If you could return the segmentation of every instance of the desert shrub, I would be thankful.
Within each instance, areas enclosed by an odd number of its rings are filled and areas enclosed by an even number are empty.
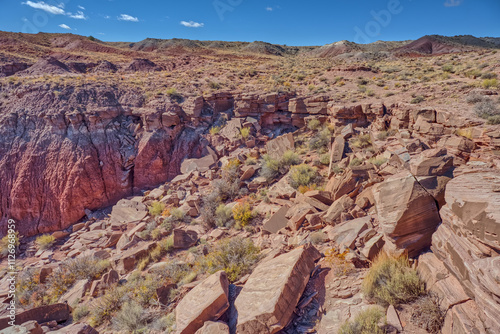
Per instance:
[[[488,117],[487,122],[487,124],[494,125],[499,125],[500,123],[500,115],[494,115],[496,116],[492,116]]]
[[[120,311],[113,317],[112,322],[113,326],[116,330],[123,331],[130,333],[135,333],[146,326],[146,312],[141,305],[134,301],[125,302]]]
[[[108,269],[111,266],[108,260],[102,260],[92,256],[82,256],[74,259],[70,259],[62,262],[60,266],[50,275],[48,282],[48,287],[50,291],[50,295],[56,300],[63,294],[78,280],[84,279],[93,280],[99,279]]]
[[[285,168],[287,168],[291,166],[300,164],[302,162],[299,156],[294,152],[290,150],[289,150],[285,152],[280,160],[280,167]]]
[[[406,303],[414,300],[424,293],[424,284],[415,270],[411,268],[407,257],[403,256],[397,257],[390,256],[383,252],[375,258],[370,269],[363,282],[363,290],[367,298],[372,299],[378,303],[385,305],[391,304],[396,305],[402,303]]]
[[[483,80],[482,85],[483,88],[487,89],[494,88],[498,88],[499,86],[498,81],[495,77],[494,79],[487,79]]]
[[[490,99],[486,97],[477,93],[470,93],[466,98],[466,102],[470,104],[475,104],[480,102],[484,102],[489,100]]]
[[[337,175],[342,174],[344,171],[344,169],[337,165],[333,165],[332,168],[332,172]]]
[[[351,273],[354,268],[354,266],[351,261],[348,261],[346,257],[349,253],[349,250],[345,250],[344,252],[341,252],[335,248],[330,248],[325,253],[325,261],[329,264],[333,271],[336,276],[345,276]]]
[[[386,131],[382,131],[377,134],[377,139],[379,140],[384,141],[386,140],[388,136],[388,132]]]
[[[356,157],[354,158],[350,161],[349,166],[352,167],[360,166],[362,164],[362,160]]]
[[[214,126],[210,128],[209,132],[211,135],[215,135],[219,133],[222,127],[220,126]]]
[[[216,211],[221,202],[218,192],[212,192],[202,197],[202,205],[200,215],[205,225],[210,228],[214,227],[216,224]]]
[[[273,159],[268,155],[264,155],[262,161],[262,167],[259,173],[259,175],[266,178],[269,182],[275,179],[280,175],[286,174],[289,170],[291,166],[297,165],[301,163],[301,159],[295,152],[291,151],[286,151],[280,160]]]
[[[245,161],[245,164],[248,165],[256,165],[258,161],[257,160],[256,158],[248,156]]]
[[[330,131],[328,127],[324,127],[321,131],[319,131],[310,139],[309,144],[309,148],[312,150],[316,150],[322,148],[328,148],[331,142],[331,138],[332,136]]]
[[[174,243],[173,239],[173,235],[172,235],[167,238],[163,239],[159,244],[161,248],[162,247],[164,249],[165,253],[168,253],[173,250],[173,243]]]
[[[215,213],[215,224],[219,227],[230,227],[234,224],[233,217],[233,213],[231,208],[223,204],[221,204],[216,208]]]
[[[442,66],[442,70],[445,72],[450,73],[454,73],[454,67],[450,64],[446,64]]]
[[[26,269],[22,271],[17,275],[16,290],[16,296],[20,305],[31,306],[35,307],[43,305],[47,302],[47,297],[45,291],[44,286],[40,284],[39,279],[39,273],[36,269],[31,267]]]
[[[417,299],[412,305],[412,309],[413,309],[411,317],[412,323],[432,334],[436,334],[441,333],[441,329],[444,323],[445,316],[445,312],[441,309],[440,305],[440,301],[438,296],[433,294],[428,294]]]
[[[417,96],[411,100],[410,103],[414,104],[418,104],[426,100],[425,99],[423,96]]]
[[[244,127],[240,129],[240,135],[243,139],[247,139],[249,137],[250,133],[250,128],[246,127]]]
[[[161,202],[157,201],[155,201],[151,203],[151,204],[148,208],[150,215],[152,215],[154,217],[161,215],[162,213],[165,209],[165,204]]]
[[[349,141],[349,146],[353,148],[356,148],[361,149],[366,148],[372,145],[370,135],[368,134],[362,134],[364,135],[360,135],[354,138]]]
[[[0,254],[5,257],[6,256],[10,253],[9,250],[12,249],[16,249],[18,248],[20,244],[19,239],[19,233],[15,231],[15,234],[9,234],[3,237],[0,241]],[[13,240],[13,242],[10,241]]]
[[[378,307],[372,307],[360,312],[353,321],[349,321],[343,324],[339,330],[338,334],[383,334],[386,332],[378,326],[380,319],[384,316],[382,312]]]
[[[215,246],[204,259],[202,263],[200,264],[202,268],[207,270],[211,273],[214,273],[220,270],[224,270],[227,274],[229,281],[234,282],[244,275],[247,274],[254,265],[259,259],[259,250],[250,239],[243,239],[238,237],[223,240],[218,243]]]
[[[237,229],[238,228],[242,228],[248,225],[255,215],[251,208],[250,204],[249,203],[245,201],[246,202],[239,203],[234,206],[232,210],[234,220],[235,220]]]
[[[82,306],[78,306],[73,309],[72,313],[72,317],[74,322],[77,322],[82,319],[89,315],[90,311],[88,307],[89,306],[83,305]]]
[[[313,131],[318,129],[320,127],[321,123],[318,119],[312,119],[308,121],[307,126],[308,129]]]
[[[150,235],[152,240],[159,240],[161,238],[162,234],[162,233],[161,229],[157,228],[155,228],[151,231],[151,235]]]
[[[300,186],[308,186],[315,183],[319,181],[320,179],[317,169],[306,164],[302,164],[297,166],[293,166],[290,171],[290,185],[296,189]]]
[[[495,73],[487,72],[489,73],[485,73],[481,75],[481,78],[484,79],[495,79],[497,78],[497,74]]]
[[[482,102],[476,103],[473,108],[474,111],[476,115],[482,118],[486,119],[492,116],[500,115],[500,109],[497,104],[492,101],[492,100],[489,99]]]
[[[368,162],[378,167],[379,167],[386,162],[387,162],[387,159],[383,157],[375,157],[370,159],[369,158]]]
[[[182,95],[178,92],[177,92],[176,88],[172,87],[166,90],[166,95],[171,99],[178,102],[182,102]]]
[[[55,242],[55,237],[51,235],[42,235],[38,237],[37,237],[35,242],[38,249],[41,250],[45,250],[51,248]]]
[[[323,243],[327,238],[327,237],[323,231],[317,231],[312,233],[311,232],[310,239],[312,244],[317,245]]]
[[[154,320],[150,326],[151,330],[154,331],[169,334],[174,332],[175,320],[175,316],[174,312],[170,313],[155,320]]]
[[[330,163],[330,154],[328,153],[326,153],[320,156],[320,163],[324,165],[329,165]]]

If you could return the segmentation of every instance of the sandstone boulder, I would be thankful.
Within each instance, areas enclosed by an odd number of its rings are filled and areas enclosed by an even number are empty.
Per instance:
[[[277,160],[281,159],[285,152],[290,150],[294,151],[294,139],[292,133],[287,133],[272,140],[267,142],[266,145],[267,152],[272,158]]]
[[[65,321],[70,318],[71,314],[71,309],[68,304],[62,303],[57,303],[59,304],[54,304],[35,308],[21,312],[16,315],[16,324],[22,324],[28,321],[34,320],[39,323],[43,323],[51,321],[61,322]],[[5,317],[0,318],[0,331],[10,326],[7,322],[11,321],[9,317]]]
[[[235,301],[235,308],[237,312],[237,321],[236,332],[243,334],[276,333],[284,327],[289,321],[309,279],[310,274],[315,266],[315,261],[320,258],[320,253],[312,246],[304,246],[259,264],[248,279]]]
[[[206,321],[215,321],[229,308],[228,295],[229,282],[225,272],[219,271],[211,276],[195,287],[180,301],[175,310],[177,333],[182,334],[190,334],[194,333],[203,326]]]
[[[445,194],[446,204],[440,211],[443,221],[432,238],[432,249],[435,255],[439,258],[462,285],[466,294],[473,298],[478,307],[478,313],[486,328],[491,332],[500,332],[500,286],[498,278],[500,274],[500,258],[498,254],[500,242],[500,172],[479,172],[475,173],[462,174],[449,182]],[[454,309],[457,317],[467,314]],[[471,327],[464,320],[460,326]]]
[[[208,321],[203,325],[203,327],[198,330],[195,334],[228,334],[230,333],[228,325],[222,322],[218,322]]]
[[[84,323],[73,323],[69,325],[58,330],[50,332],[50,333],[59,334],[99,334],[99,332],[89,325]]]
[[[441,222],[435,199],[417,182],[414,176],[407,172],[403,172],[390,177],[383,182],[374,186],[373,192],[380,225],[384,233],[398,249],[407,251],[410,256],[417,255],[419,251],[431,245],[431,237],[437,226]]]

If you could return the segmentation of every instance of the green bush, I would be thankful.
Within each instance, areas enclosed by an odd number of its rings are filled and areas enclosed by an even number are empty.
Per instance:
[[[306,164],[302,164],[297,166],[292,167],[290,171],[290,185],[296,189],[302,186],[306,187],[318,182],[320,179],[317,169]]]
[[[362,160],[356,157],[354,158],[353,158],[349,164],[350,167],[354,167],[359,166],[362,164]]]
[[[114,328],[119,331],[124,331],[130,333],[135,333],[139,330],[143,329],[147,325],[146,316],[147,313],[141,305],[134,301],[127,301],[122,307],[120,311],[113,317],[112,322]]]
[[[329,165],[330,163],[330,154],[328,153],[326,153],[320,156],[320,163],[324,165]]]
[[[236,223],[236,226],[238,229],[247,226],[254,217],[255,215],[251,208],[250,204],[247,202],[243,202],[235,205],[232,210],[233,213],[233,217]]]
[[[9,249],[14,248],[12,249],[16,249],[18,248],[20,244],[19,238],[19,234],[17,231],[11,238],[9,234],[5,236],[0,240],[0,254],[5,257],[9,254]],[[14,240],[11,244],[10,240]],[[9,246],[12,245],[14,246]]]
[[[259,173],[259,175],[266,178],[270,182],[276,178],[280,175],[286,174],[289,170],[291,166],[297,165],[302,162],[299,156],[294,152],[289,150],[285,152],[280,160],[273,159],[267,154],[263,156],[262,163],[262,167]]]
[[[361,312],[355,317],[353,321],[350,321],[343,324],[339,330],[338,334],[383,334],[386,332],[378,326],[380,319],[384,316],[382,312],[378,307],[372,307]]]
[[[214,273],[220,270],[224,270],[227,274],[229,281],[234,282],[244,275],[250,272],[250,270],[259,259],[259,249],[254,245],[250,239],[243,239],[238,237],[220,241],[209,253],[205,258],[201,265],[207,269],[210,273]]]
[[[250,128],[246,127],[240,129],[240,136],[244,139],[246,140],[249,136],[250,134]]]
[[[310,119],[307,124],[307,128],[310,130],[316,130],[320,127],[321,123],[318,119]]]
[[[233,217],[233,213],[231,208],[223,204],[220,204],[217,208],[215,212],[215,222],[218,227],[229,227],[233,226],[234,222]]]
[[[82,319],[86,317],[90,312],[89,308],[85,305],[83,305],[81,306],[75,307],[72,312],[72,317],[74,322],[77,322]]]
[[[488,89],[493,88],[497,88],[499,87],[498,80],[496,79],[484,79],[482,83],[483,88]]]
[[[157,201],[153,201],[155,202],[152,202],[148,209],[149,209],[149,213],[154,217],[161,215],[162,213],[165,209],[165,204],[161,202]]]
[[[362,134],[364,135],[360,135],[354,138],[349,141],[349,146],[353,148],[356,148],[361,149],[369,147],[372,145],[370,135],[368,134]]]
[[[316,150],[322,148],[329,148],[330,142],[331,144],[331,139],[332,135],[328,127],[324,127],[321,131],[318,132],[310,139],[309,144],[309,148],[312,150]]]
[[[420,279],[416,271],[411,268],[407,257],[393,257],[381,252],[373,262],[371,267],[363,282],[363,290],[366,297],[375,301],[383,305],[396,305],[413,301],[425,292],[424,284]]]
[[[414,104],[418,104],[426,100],[425,99],[423,96],[417,96],[411,100],[410,103]]]
[[[41,250],[45,250],[51,248],[55,242],[55,237],[51,235],[42,235],[38,237],[37,237],[35,242],[38,249]]]

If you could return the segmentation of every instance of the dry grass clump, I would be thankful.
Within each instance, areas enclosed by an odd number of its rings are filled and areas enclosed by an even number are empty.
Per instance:
[[[342,325],[337,334],[383,334],[387,332],[378,326],[380,321],[384,316],[383,312],[377,307],[372,307],[361,312],[351,321],[349,321]]]
[[[415,270],[411,268],[408,258],[404,256],[394,257],[381,252],[374,260],[370,269],[363,282],[363,290],[366,297],[382,305],[396,305],[413,301],[425,292],[425,288],[423,283]]]
[[[302,164],[297,166],[292,167],[290,173],[290,185],[296,189],[302,186],[307,187],[320,181],[321,177],[315,167],[312,167],[306,164]]]
[[[413,310],[411,317],[412,322],[421,328],[432,334],[440,333],[442,327],[444,323],[445,316],[445,312],[441,309],[440,305],[440,301],[438,296],[432,294],[428,294],[423,296],[418,299],[412,304]]]
[[[37,236],[35,243],[38,249],[41,250],[45,250],[51,248],[55,242],[55,237],[51,235],[42,235],[38,237]]]

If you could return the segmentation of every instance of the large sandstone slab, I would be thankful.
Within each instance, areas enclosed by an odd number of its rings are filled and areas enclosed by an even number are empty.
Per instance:
[[[71,309],[68,304],[62,303],[57,303],[59,304],[54,304],[35,308],[16,314],[15,324],[19,325],[24,323],[28,321],[34,320],[39,323],[43,323],[51,321],[61,322],[65,321],[70,318],[71,313]],[[0,320],[0,331],[10,326],[8,322],[12,320],[8,317],[2,317]]]
[[[175,309],[177,334],[190,334],[194,333],[203,326],[206,321],[215,321],[229,308],[228,295],[229,282],[225,271],[219,271],[209,277],[190,291],[180,302]]]
[[[441,222],[435,199],[420,185],[412,174],[408,172],[403,172],[390,177],[383,182],[374,186],[373,192],[380,225],[383,231],[398,249],[407,251],[410,256],[416,255],[422,250],[430,245],[432,234],[440,222]]]
[[[500,172],[479,172],[463,174],[448,182],[445,197],[447,203],[440,211],[443,221],[432,238],[432,249],[435,255],[439,258],[462,285],[466,294],[471,297],[477,303],[479,315],[485,327],[491,332],[500,332],[500,269],[500,257],[497,253],[500,249]],[[456,317],[465,316],[466,312],[457,312],[454,307]],[[463,327],[468,328],[473,325],[463,323]]]
[[[267,152],[272,158],[277,160],[281,159],[285,152],[290,150],[294,150],[294,139],[292,133],[287,133],[272,140],[266,143]]]
[[[244,334],[275,333],[282,329],[289,321],[309,279],[310,273],[314,269],[316,260],[320,258],[320,253],[312,246],[304,246],[260,264],[252,273],[235,301],[235,307],[238,314],[236,332]]]

